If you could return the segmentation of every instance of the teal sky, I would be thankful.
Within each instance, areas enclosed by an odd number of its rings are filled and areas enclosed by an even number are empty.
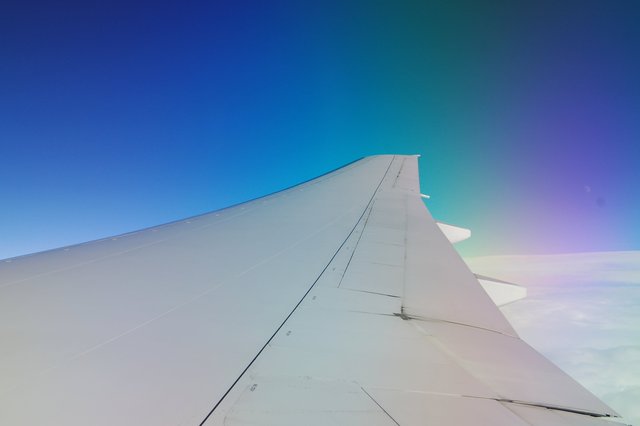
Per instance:
[[[152,3],[55,2],[9,2],[3,4],[0,24],[0,257],[8,257],[120,233],[212,210],[281,189],[367,155],[383,153],[421,154],[422,191],[433,196],[427,205],[437,219],[471,228],[474,236],[459,247],[466,255],[622,250],[640,248],[640,202],[640,79],[640,10],[633,1],[499,2],[393,2],[389,1],[261,2],[243,1]]]

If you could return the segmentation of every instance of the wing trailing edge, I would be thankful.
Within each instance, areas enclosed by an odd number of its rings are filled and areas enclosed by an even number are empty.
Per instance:
[[[332,423],[351,425],[492,424],[497,426],[607,424],[602,418],[618,414],[520,339],[430,214],[420,196],[417,156],[371,156],[301,185],[227,209],[109,239],[14,259],[0,265],[0,418],[0,424],[26,426],[43,424],[86,425],[321,425]]]

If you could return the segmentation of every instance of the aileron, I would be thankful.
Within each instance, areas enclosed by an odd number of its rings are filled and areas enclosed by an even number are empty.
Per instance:
[[[15,425],[55,424],[74,425],[169,425],[314,424],[383,425],[446,424],[539,425],[548,424],[571,425],[583,420],[598,425],[592,416],[616,416],[613,411],[521,340],[460,258],[421,200],[416,156],[372,156],[297,187],[224,210],[125,235],[15,259],[0,266],[0,334],[5,349],[0,354],[0,423]]]

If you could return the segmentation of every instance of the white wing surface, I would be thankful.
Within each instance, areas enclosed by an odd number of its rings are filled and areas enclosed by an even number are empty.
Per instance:
[[[471,273],[421,201],[416,156],[371,156],[301,185],[227,209],[120,236],[7,260],[0,264],[0,425],[403,425],[612,425],[603,419],[617,414],[521,340]]]

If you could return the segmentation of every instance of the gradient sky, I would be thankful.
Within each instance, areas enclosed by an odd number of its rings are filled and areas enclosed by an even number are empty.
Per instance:
[[[0,8],[0,258],[7,257],[129,231],[219,208],[286,187],[366,155],[385,153],[421,154],[422,191],[433,196],[428,205],[436,218],[472,228],[473,238],[460,246],[462,253],[474,255],[640,249],[640,8],[635,1],[437,2],[359,1],[225,1],[179,2],[3,1]]]

